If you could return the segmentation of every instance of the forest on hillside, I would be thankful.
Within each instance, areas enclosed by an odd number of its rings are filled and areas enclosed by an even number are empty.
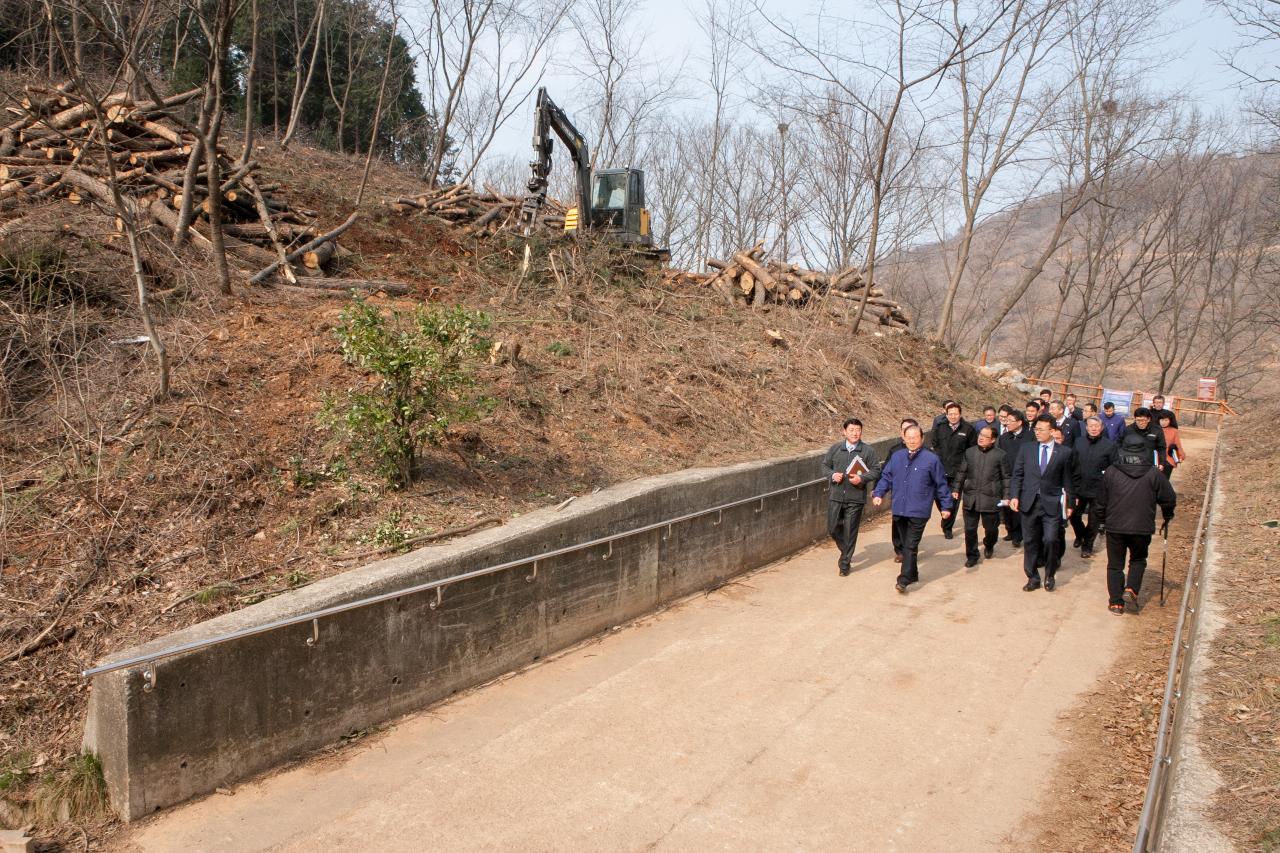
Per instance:
[[[1106,379],[1117,358],[1143,365],[1159,390],[1184,390],[1196,375],[1216,375],[1227,394],[1248,394],[1276,360],[1276,143],[1280,111],[1266,56],[1280,31],[1272,4],[1222,0],[1208,8],[1231,19],[1248,50],[1230,57],[1246,94],[1240,114],[1212,113],[1163,83],[1171,59],[1159,54],[1172,26],[1165,3],[1112,0],[896,0],[790,17],[767,3],[709,0],[697,8],[696,49],[679,64],[658,49],[664,32],[646,23],[644,4],[605,0],[446,0],[427,4],[390,0],[2,0],[0,65],[12,70],[0,99],[13,114],[43,88],[74,84],[104,99],[121,87],[143,99],[203,87],[189,111],[192,129],[209,140],[190,155],[189,172],[229,133],[246,152],[264,135],[287,147],[300,136],[323,148],[398,163],[431,187],[464,181],[518,196],[528,176],[527,156],[506,150],[499,140],[529,124],[532,93],[551,78],[567,87],[561,99],[590,142],[594,166],[635,165],[645,170],[657,238],[683,269],[762,243],[768,254],[832,272],[851,268],[902,293],[922,333],[966,355],[1018,359],[1027,368],[1089,381]],[[552,189],[569,198],[571,176],[562,159]]]

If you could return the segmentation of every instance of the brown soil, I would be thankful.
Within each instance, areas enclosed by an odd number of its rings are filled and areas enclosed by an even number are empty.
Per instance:
[[[1280,529],[1263,527],[1263,522],[1280,519],[1280,451],[1274,442],[1274,427],[1280,408],[1275,405],[1253,411],[1228,425],[1221,479],[1225,512],[1215,522],[1217,556],[1216,605],[1224,622],[1211,647],[1201,741],[1204,751],[1223,779],[1211,814],[1242,850],[1272,853],[1280,849],[1280,580],[1275,561],[1280,551]]]
[[[730,309],[705,291],[673,291],[624,267],[610,250],[585,244],[576,253],[580,273],[569,288],[539,269],[515,291],[518,246],[498,240],[475,244],[417,218],[384,215],[377,199],[421,189],[412,177],[378,166],[361,221],[342,240],[356,254],[345,260],[348,275],[403,280],[413,286],[412,298],[376,305],[462,304],[491,313],[493,338],[521,345],[521,359],[479,366],[481,386],[498,404],[483,421],[452,429],[444,444],[427,452],[412,488],[393,492],[363,475],[333,475],[333,463],[346,455],[315,422],[323,398],[364,380],[342,362],[332,331],[345,300],[241,286],[233,300],[217,299],[202,263],[155,256],[160,324],[174,363],[172,398],[153,403],[154,367],[140,347],[108,343],[139,333],[126,282],[104,276],[121,268],[122,256],[60,227],[69,211],[57,205],[19,239],[72,246],[76,265],[106,290],[81,311],[33,312],[33,339],[45,355],[26,365],[0,430],[0,826],[27,823],[37,795],[54,789],[77,749],[88,690],[78,671],[115,651],[348,569],[400,539],[513,516],[618,481],[680,468],[786,454],[834,440],[842,416],[857,412],[873,437],[893,433],[903,412],[928,417],[946,395],[974,405],[1007,396],[949,354],[909,335],[849,334],[847,324],[811,311]],[[257,157],[291,199],[321,212],[321,224],[341,222],[351,207],[361,171],[353,159],[297,147],[287,155],[265,148]],[[78,208],[86,229],[110,219]],[[771,345],[764,328],[781,331],[790,347]]]
[[[1173,477],[1179,500],[1168,541],[1165,605],[1159,604],[1161,554],[1159,537],[1153,540],[1141,597],[1142,611],[1122,617],[1131,624],[1115,666],[1081,704],[1060,718],[1064,755],[1046,783],[1047,793],[1008,849],[1089,853],[1131,850],[1149,776],[1170,651],[1188,560],[1203,497],[1202,487],[1210,462],[1214,432],[1184,429],[1180,431],[1190,453],[1187,461]],[[1107,607],[1107,594],[1104,585],[1097,592],[1099,608]],[[1093,559],[1105,565],[1105,547]],[[1079,653],[1090,654],[1086,646]]]

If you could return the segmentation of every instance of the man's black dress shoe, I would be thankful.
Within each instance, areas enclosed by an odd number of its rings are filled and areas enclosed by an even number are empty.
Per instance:
[[[994,547],[988,547],[984,549],[984,558],[989,559],[993,558]]]
[[[1039,580],[1032,579],[1025,584],[1022,589],[1027,592],[1034,591],[1040,588],[1041,584]]]
[[[971,568],[977,565],[978,561],[976,558],[968,558],[964,564],[966,568]]]
[[[1044,589],[1047,591],[1053,591],[1056,586],[1056,579],[1052,576],[1048,576],[1044,581]]]

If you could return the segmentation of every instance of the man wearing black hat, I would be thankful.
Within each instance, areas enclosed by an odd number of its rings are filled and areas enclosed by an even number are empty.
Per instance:
[[[1134,411],[1134,422],[1125,429],[1123,436],[1136,435],[1142,437],[1149,451],[1148,460],[1162,472],[1167,464],[1165,439],[1162,427],[1153,420],[1151,409],[1140,407]]]
[[[1098,526],[1097,512],[1092,509],[1092,503],[1098,492],[1104,472],[1115,461],[1118,449],[1115,443],[1106,438],[1101,420],[1095,416],[1086,420],[1085,433],[1074,446],[1079,477],[1079,491],[1077,495],[1077,507],[1070,520],[1075,536],[1073,546],[1081,548],[1081,558],[1092,557]],[[1087,512],[1087,525],[1084,520]]]
[[[1117,615],[1123,615],[1126,601],[1136,612],[1151,539],[1155,531],[1155,510],[1158,505],[1163,511],[1162,533],[1166,533],[1176,505],[1176,494],[1168,481],[1151,462],[1150,451],[1144,438],[1138,433],[1127,433],[1122,441],[1117,462],[1106,469],[1093,504],[1099,523],[1106,525],[1107,537],[1109,610]],[[1125,573],[1126,554],[1129,560],[1128,577]]]

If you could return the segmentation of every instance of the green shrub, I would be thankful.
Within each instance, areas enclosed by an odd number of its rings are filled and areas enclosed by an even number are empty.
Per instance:
[[[379,474],[395,486],[404,487],[411,482],[415,462],[421,446],[439,443],[451,424],[477,418],[489,409],[490,401],[476,393],[472,365],[488,351],[489,341],[482,335],[489,323],[486,315],[459,307],[446,310],[429,310],[421,305],[412,312],[394,310],[384,313],[360,299],[345,311],[335,332],[346,362],[369,373],[376,380],[369,389],[349,391],[345,398],[327,400],[323,415],[329,425],[344,432],[353,450],[371,461]]]

